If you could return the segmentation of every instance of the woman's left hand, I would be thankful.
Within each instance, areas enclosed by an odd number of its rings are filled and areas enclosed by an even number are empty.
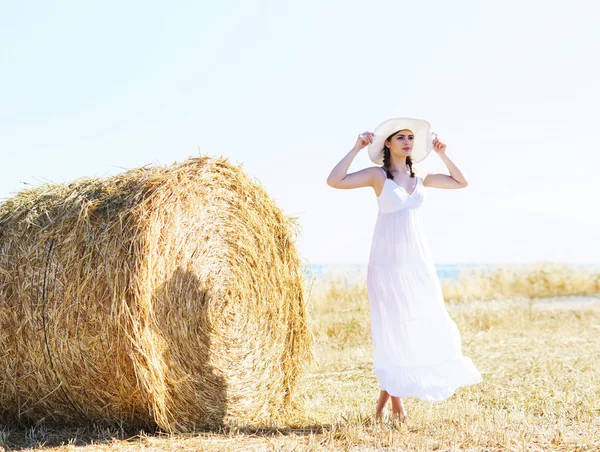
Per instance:
[[[433,141],[433,150],[440,155],[444,154],[446,150],[446,145],[443,141],[439,140],[437,133],[433,132],[431,132],[435,135],[435,139]]]

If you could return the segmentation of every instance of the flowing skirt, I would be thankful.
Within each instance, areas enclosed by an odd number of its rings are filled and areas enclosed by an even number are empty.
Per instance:
[[[377,220],[367,273],[367,283],[374,354],[373,368],[381,389],[396,397],[417,397],[422,400],[441,401],[453,395],[458,387],[479,383],[484,379],[470,359],[462,354],[460,332],[446,309],[440,284],[427,242],[424,236],[419,212],[416,208],[380,215]]]

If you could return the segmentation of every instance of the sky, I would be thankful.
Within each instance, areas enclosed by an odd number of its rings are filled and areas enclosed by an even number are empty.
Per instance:
[[[590,1],[384,1],[321,0],[289,1],[18,1],[0,0],[0,201],[23,189],[47,182],[66,182],[82,177],[106,177],[144,165],[169,165],[199,155],[226,156],[259,182],[287,215],[299,218],[302,230],[296,245],[304,262],[315,264],[367,264],[378,207],[372,187],[344,190],[329,187],[325,181],[333,168],[354,146],[357,135],[392,117],[426,118],[447,146],[447,154],[468,180],[468,187],[453,191],[428,187],[422,210],[425,230],[436,264],[475,263],[483,264],[552,262],[584,264],[600,264],[600,166],[598,128],[600,116],[599,2]],[[434,151],[419,165],[424,171],[450,173]],[[353,161],[349,173],[372,165],[365,147]]]

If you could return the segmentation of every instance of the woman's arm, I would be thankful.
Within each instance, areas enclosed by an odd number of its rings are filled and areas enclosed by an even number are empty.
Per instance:
[[[423,179],[423,186],[447,189],[454,189],[467,187],[468,183],[466,179],[458,167],[446,154],[446,144],[439,140],[436,133],[436,137],[433,143],[433,149],[440,157],[445,164],[451,175],[441,174],[427,174]]]
[[[374,175],[376,170],[374,167],[366,168],[347,175],[348,168],[358,153],[363,148],[373,140],[373,134],[369,132],[365,132],[359,136],[355,145],[341,161],[334,167],[327,179],[327,184],[332,187],[336,188],[345,189],[355,188],[369,186],[373,186]]]
[[[333,169],[327,179],[327,184],[332,187],[336,188],[345,189],[355,188],[368,186],[372,186],[372,173],[368,170],[372,168],[366,168],[350,174],[346,174],[351,163],[358,153],[360,151],[355,148],[353,148]]]

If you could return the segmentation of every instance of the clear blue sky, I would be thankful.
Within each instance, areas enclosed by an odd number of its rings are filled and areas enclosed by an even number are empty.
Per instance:
[[[260,181],[287,214],[300,217],[303,232],[297,245],[304,259],[312,263],[366,263],[378,209],[373,189],[338,190],[327,186],[326,179],[334,165],[351,149],[358,134],[395,115],[427,118],[447,145],[447,152],[470,182],[463,190],[429,189],[423,209],[426,229],[436,263],[475,262],[530,262],[544,259],[565,262],[598,263],[600,259],[600,162],[597,130],[600,120],[599,5],[592,1],[353,1],[86,1],[0,1],[0,198],[7,198],[29,184],[36,186],[45,181],[64,182],[84,176],[105,176],[148,164],[170,164],[201,153],[227,156]],[[448,172],[434,152],[420,165],[430,171]],[[372,165],[364,150],[353,162],[350,172]]]

